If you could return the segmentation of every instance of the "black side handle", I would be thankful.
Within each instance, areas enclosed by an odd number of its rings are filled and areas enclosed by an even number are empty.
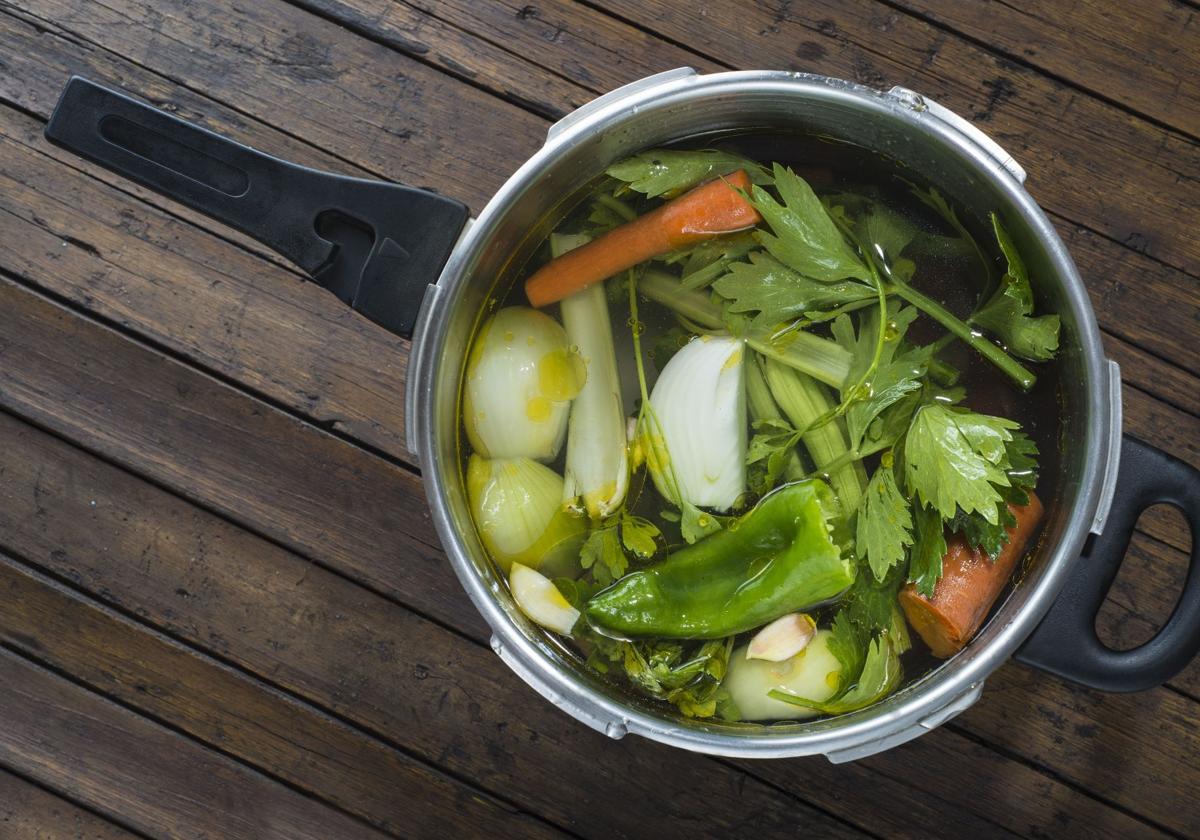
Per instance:
[[[1089,551],[1079,561],[1049,612],[1015,655],[1018,660],[1082,684],[1105,691],[1132,692],[1158,686],[1185,668],[1200,649],[1200,490],[1200,471],[1179,459],[1126,435],[1123,439],[1116,494],[1102,534],[1094,538]],[[1186,579],[1178,603],[1168,620],[1154,637],[1136,648],[1117,652],[1100,641],[1095,628],[1096,617],[1125,556],[1136,521],[1145,508],[1161,503],[1173,504],[1183,512],[1191,530],[1192,547]]]
[[[435,281],[465,224],[468,209],[461,203],[423,190],[319,171],[270,156],[82,78],[71,77],[44,131],[49,141],[237,229],[277,251],[363,315],[410,339],[426,285]]]

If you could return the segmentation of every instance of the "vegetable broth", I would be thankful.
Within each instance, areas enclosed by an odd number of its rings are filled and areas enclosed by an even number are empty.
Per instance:
[[[891,161],[857,147],[796,134],[758,133],[703,138],[681,145],[681,149],[717,149],[765,163],[776,162],[791,168],[810,184],[819,197],[849,193],[868,195],[925,234],[952,238],[957,232],[915,193],[933,186]],[[1013,386],[998,369],[962,341],[952,342],[937,357],[959,372],[958,384],[967,391],[962,404],[975,412],[1013,419],[1038,447],[1038,494],[1048,507],[1054,504],[1059,461],[1060,398],[1055,363],[1036,364],[1037,383],[1026,393]],[[652,390],[667,361],[680,344],[681,325],[695,327],[661,304],[640,296],[636,323],[631,316],[629,295],[610,279],[607,297],[622,401],[626,416],[636,414],[641,404],[634,344],[635,323],[641,343],[647,387]],[[963,320],[990,295],[1005,270],[1004,255],[991,238],[989,220],[970,216],[956,206],[961,222],[983,249],[989,271],[984,271],[978,261],[958,252],[917,255],[911,285]],[[633,474],[625,506],[632,515],[651,521],[660,529],[666,547],[655,555],[655,562],[684,545],[677,516],[668,518],[672,512],[642,468]],[[904,686],[920,679],[941,664],[914,633],[912,647],[901,656]],[[502,307],[529,305],[520,281],[551,258],[548,244],[542,245],[494,304]],[[946,330],[923,314],[912,323],[906,338],[918,346],[936,341]],[[586,223],[591,208],[588,194],[557,228],[570,231]],[[836,603],[808,610],[822,627],[829,626],[840,606]],[[565,471],[565,447],[548,466],[559,475]],[[877,468],[881,456],[877,452],[864,460],[868,476]],[[655,203],[636,199],[630,202],[640,214]],[[829,336],[828,323],[810,327],[813,333]],[[735,649],[757,631],[739,633]],[[547,309],[561,321],[556,304]],[[648,565],[631,559],[630,569]],[[997,603],[1001,603],[1012,585],[1010,581]],[[465,439],[461,451],[471,451]],[[606,177],[597,184],[612,184]],[[573,645],[585,657],[587,651]]]

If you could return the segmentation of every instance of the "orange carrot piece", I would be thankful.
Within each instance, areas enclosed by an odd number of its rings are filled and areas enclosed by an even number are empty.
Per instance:
[[[909,622],[937,657],[946,658],[960,651],[978,630],[1024,553],[1026,544],[1037,529],[1043,514],[1043,505],[1031,491],[1028,504],[1022,507],[1008,506],[1017,523],[1007,531],[1008,541],[994,562],[982,551],[968,545],[961,535],[956,534],[949,539],[943,562],[943,572],[931,599],[918,592],[914,584],[909,583],[900,591],[899,602]]]
[[[654,257],[717,236],[747,229],[758,223],[761,217],[739,190],[748,191],[751,185],[750,178],[743,169],[696,187],[646,214],[552,260],[529,277],[525,285],[527,297],[534,307],[542,307],[561,300],[587,287]]]

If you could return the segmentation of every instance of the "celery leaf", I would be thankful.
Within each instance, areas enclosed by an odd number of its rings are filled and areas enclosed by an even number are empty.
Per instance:
[[[774,178],[782,203],[761,187],[755,186],[751,193],[751,201],[771,229],[771,233],[759,230],[755,234],[756,238],[776,259],[804,276],[823,282],[832,282],[849,278],[869,281],[871,276],[867,267],[846,241],[825,207],[807,183],[789,169],[775,163]]]
[[[997,240],[1007,262],[1008,267],[994,295],[969,318],[971,323],[995,335],[1009,351],[1020,357],[1036,361],[1045,361],[1054,357],[1059,343],[1060,320],[1058,315],[1032,316],[1034,304],[1028,272],[1011,238],[996,214],[992,212],[991,217]]]

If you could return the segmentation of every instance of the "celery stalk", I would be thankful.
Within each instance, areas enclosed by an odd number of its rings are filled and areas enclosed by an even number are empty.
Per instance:
[[[803,434],[802,439],[819,471],[843,458],[849,450],[846,434],[840,418],[827,419],[834,409],[834,404],[822,385],[805,375],[769,357],[764,366],[766,381],[775,400],[796,429],[802,430],[821,420],[826,420]],[[867,483],[865,469],[860,460],[836,466],[828,477],[844,513],[848,516],[858,507]]]
[[[595,284],[561,301],[562,318],[568,337],[586,364],[587,374],[582,388],[572,403],[569,420],[563,498],[567,506],[584,509],[592,520],[599,520],[617,511],[624,502],[629,482],[629,471],[625,426],[610,318],[603,284]],[[554,234],[550,237],[552,254],[557,256],[588,241],[587,236]]]
[[[770,420],[784,420],[765,380],[757,358],[752,358],[745,361],[745,372],[748,403],[751,419],[755,421]],[[795,481],[804,478],[806,471],[798,452],[794,447],[787,458],[783,471],[785,478],[789,481]]]
[[[840,388],[849,372],[851,353],[835,342],[797,329],[779,339],[758,330],[746,336],[747,344],[758,353],[804,373],[830,386]],[[648,298],[666,307],[703,327],[717,329],[725,327],[720,307],[712,301],[710,295],[701,291],[684,288],[678,279],[661,271],[647,270],[639,281],[638,290]]]

